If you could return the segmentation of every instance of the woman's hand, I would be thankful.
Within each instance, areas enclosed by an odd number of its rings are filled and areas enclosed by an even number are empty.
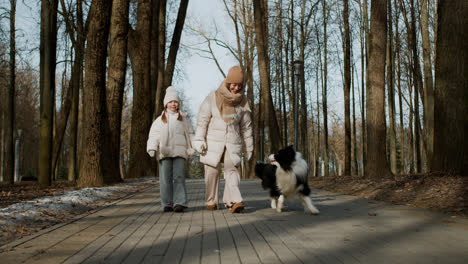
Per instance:
[[[202,141],[197,141],[193,142],[194,147],[196,151],[203,155],[204,155],[207,149],[207,147],[206,142]]]

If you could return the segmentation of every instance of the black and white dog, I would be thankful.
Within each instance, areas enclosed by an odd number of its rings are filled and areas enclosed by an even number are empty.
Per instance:
[[[271,207],[278,212],[281,212],[284,206],[284,199],[292,199],[297,198],[301,199],[306,213],[318,214],[319,210],[313,205],[310,196],[311,191],[308,185],[307,180],[308,169],[306,161],[302,157],[302,153],[296,152],[292,146],[289,146],[269,156],[270,164],[257,161],[255,169],[256,174],[262,181],[262,187],[266,190],[270,190],[271,203]]]

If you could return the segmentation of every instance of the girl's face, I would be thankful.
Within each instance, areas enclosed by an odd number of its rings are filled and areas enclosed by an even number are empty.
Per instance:
[[[229,87],[230,92],[234,94],[240,93],[242,90],[242,84],[238,83],[231,83]]]
[[[177,111],[179,107],[179,103],[176,101],[171,101],[167,104],[167,108],[173,112],[176,112]]]

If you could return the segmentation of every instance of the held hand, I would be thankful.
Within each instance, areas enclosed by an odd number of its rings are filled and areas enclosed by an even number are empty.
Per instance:
[[[150,156],[150,157],[154,157],[156,152],[155,150],[149,150],[148,153]]]
[[[205,150],[206,152],[207,147],[206,142],[202,141],[195,141],[193,145],[194,145],[196,151],[200,153],[200,154],[204,154]]]

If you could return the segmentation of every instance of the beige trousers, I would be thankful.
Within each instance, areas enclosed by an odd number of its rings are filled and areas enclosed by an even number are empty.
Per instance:
[[[230,207],[234,204],[240,202],[243,200],[239,189],[240,177],[237,166],[236,168],[232,161],[228,151],[225,149],[223,157],[224,161],[222,160],[224,164],[224,171],[225,185],[223,198],[223,202],[226,207]],[[218,204],[218,191],[219,179],[218,175],[221,164],[217,166],[219,167],[214,167],[207,165],[204,166],[205,172],[205,180],[206,188],[205,197],[207,205],[211,205]]]

